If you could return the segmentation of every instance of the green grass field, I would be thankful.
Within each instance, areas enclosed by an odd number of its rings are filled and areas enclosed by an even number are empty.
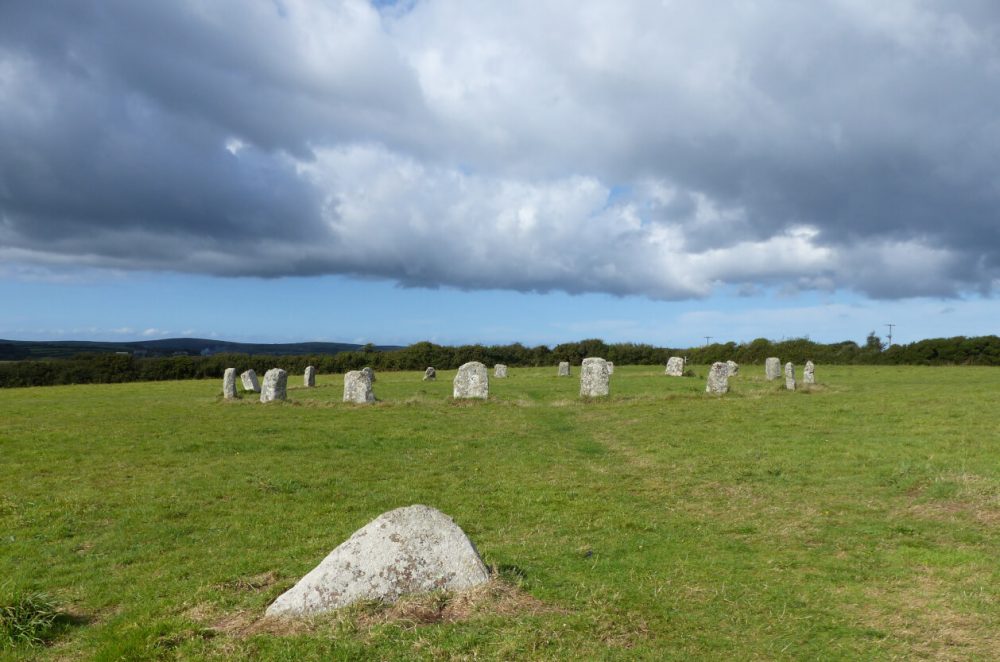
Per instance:
[[[555,378],[556,369],[512,369],[509,380],[492,380],[490,402],[451,402],[451,371],[426,384],[419,373],[380,373],[374,389],[381,402],[368,408],[341,404],[342,376],[320,375],[316,389],[297,388],[302,376],[290,376],[289,403],[223,402],[220,380],[20,389],[0,393],[0,602],[38,591],[52,596],[64,613],[47,646],[0,645],[0,657],[51,659],[235,659],[258,660],[393,659],[1000,659],[1000,368],[817,367],[818,388],[792,393],[763,378],[763,366],[745,366],[723,399],[704,394],[705,366],[695,378],[665,378],[662,367],[617,366],[608,400],[581,403],[577,368],[572,379]],[[264,607],[358,528],[386,510],[415,503],[433,505],[456,519],[497,573],[495,585],[475,596],[435,596],[392,609],[369,604],[301,623],[261,623]]]

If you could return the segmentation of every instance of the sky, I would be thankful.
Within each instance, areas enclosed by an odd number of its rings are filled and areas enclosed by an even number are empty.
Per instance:
[[[0,339],[133,339],[188,336],[260,342],[326,341],[556,344],[586,338],[681,347],[707,342],[807,337],[824,342],[857,340],[894,322],[895,342],[1000,331],[1000,5],[990,0],[653,1],[329,0],[42,0],[0,3]]]

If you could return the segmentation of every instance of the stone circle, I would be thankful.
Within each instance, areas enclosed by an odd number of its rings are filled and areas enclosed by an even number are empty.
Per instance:
[[[265,373],[261,391],[260,402],[265,403],[275,401],[282,401],[287,399],[287,372],[279,368],[272,368]]]
[[[223,395],[225,399],[237,399],[236,380],[236,368],[227,368],[224,373],[223,384]]]
[[[365,367],[360,371],[366,373],[369,377],[370,381],[373,383],[377,381],[376,376],[374,370],[370,367]]]
[[[568,377],[571,375],[570,366],[569,362],[559,362],[558,371],[558,377]]]
[[[766,379],[770,381],[776,379],[780,376],[781,366],[779,358],[775,357],[770,357],[766,359],[765,366]]]
[[[805,363],[803,371],[803,384],[815,384],[815,367],[814,362],[810,360]]]
[[[792,391],[796,390],[796,384],[794,364],[790,362],[787,362],[784,367],[785,379],[785,388]]]
[[[591,357],[583,359],[580,372],[580,397],[601,397],[609,395],[610,387],[610,374],[607,363],[603,358]]]
[[[358,404],[369,404],[375,402],[376,399],[372,390],[372,383],[369,374],[363,370],[359,371],[349,371],[344,376],[344,385],[343,402]]]
[[[304,386],[308,388],[315,387],[316,372],[316,368],[313,366],[307,366],[304,373]]]
[[[240,375],[240,376],[244,390],[252,392],[260,392],[261,390],[257,375],[253,369],[249,369]]]
[[[423,381],[436,381],[436,371],[434,367],[427,367],[423,377]]]
[[[496,364],[494,370],[494,377],[499,378],[507,378],[508,374],[508,367],[503,364]]]
[[[458,399],[488,399],[489,393],[489,380],[486,366],[479,361],[472,361],[464,364],[460,367],[453,381],[453,398]]]
[[[728,360],[726,363],[728,369],[728,373],[730,377],[739,375],[739,364],[732,360]]]
[[[715,362],[711,367],[707,379],[706,392],[714,394],[723,394],[727,393],[729,389],[728,382],[729,373],[727,364],[722,362]]]
[[[673,356],[668,359],[666,366],[665,374],[669,376],[682,377],[684,372],[684,358]]]

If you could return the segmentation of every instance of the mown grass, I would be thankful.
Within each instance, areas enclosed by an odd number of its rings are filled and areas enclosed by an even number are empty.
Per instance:
[[[610,399],[582,403],[577,397],[579,377],[556,379],[554,369],[512,369],[508,380],[492,380],[490,402],[451,402],[451,373],[441,372],[436,383],[421,382],[421,373],[380,373],[374,389],[382,402],[368,407],[341,404],[341,376],[320,374],[316,389],[291,388],[289,403],[223,402],[220,380],[7,390],[0,399],[0,574],[12,594],[47,593],[77,620],[44,646],[21,643],[0,651],[0,656],[48,659],[827,659],[995,659],[1000,657],[1000,414],[1000,370],[995,368],[819,367],[815,390],[790,393],[763,379],[761,366],[746,366],[723,399],[703,394],[706,367],[696,368],[698,378],[667,378],[657,367],[617,366]],[[468,533],[499,577],[484,597],[432,595],[394,609],[363,604],[329,617],[282,625],[259,621],[265,606],[359,527],[386,510],[417,502],[446,511]]]

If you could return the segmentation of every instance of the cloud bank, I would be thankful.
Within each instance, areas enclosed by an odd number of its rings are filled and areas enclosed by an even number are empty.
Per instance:
[[[1000,7],[986,0],[820,0],[816,2],[534,1],[414,0],[377,7],[361,0],[187,1],[80,0],[73,3],[4,3],[0,8],[0,260],[26,265],[175,271],[226,276],[351,275],[392,279],[405,286],[596,292],[674,299],[707,296],[719,286],[854,290],[879,299],[995,292],[1000,280]]]

